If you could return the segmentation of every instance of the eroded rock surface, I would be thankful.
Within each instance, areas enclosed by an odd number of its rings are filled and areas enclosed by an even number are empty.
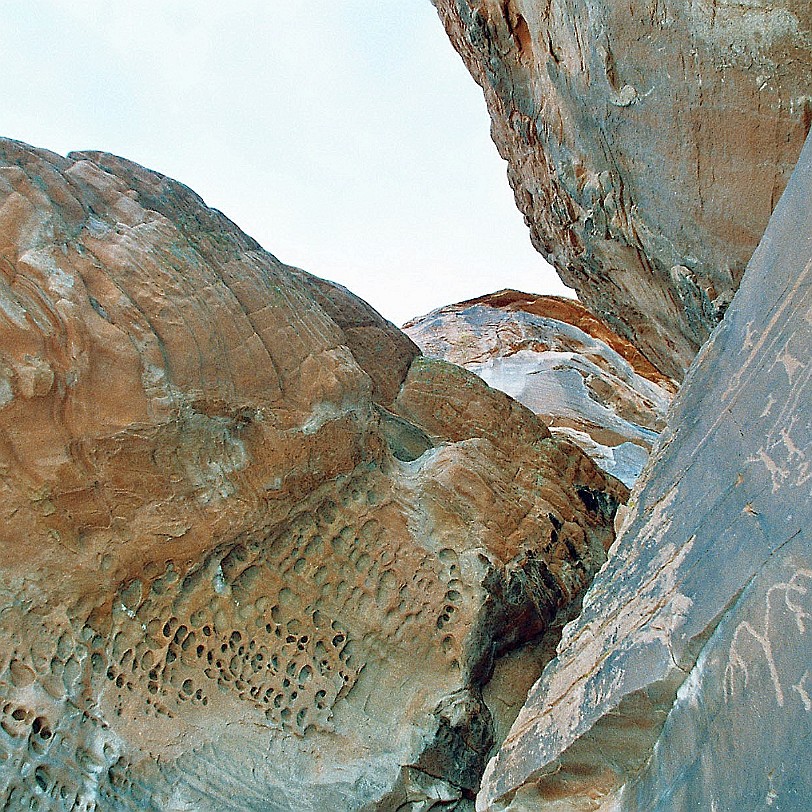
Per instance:
[[[674,388],[627,340],[621,338],[577,301],[559,297],[530,295],[508,290],[442,308],[409,323],[403,328],[427,356],[443,358],[479,374],[490,386],[502,390],[538,414],[555,435],[568,438],[584,450],[603,469],[631,487],[640,474],[654,442],[663,429]]]
[[[585,599],[582,616],[565,630],[558,654],[534,688],[500,752],[489,765],[477,803],[478,810],[644,810],[660,812],[681,809],[735,810],[754,809],[807,810],[812,796],[810,669],[812,658],[812,380],[812,143],[810,139],[724,320],[690,368],[655,458],[633,494],[634,505],[608,561]]]
[[[812,118],[812,6],[810,0],[734,3],[697,3],[686,0],[546,0],[433,0],[452,42],[483,91],[491,114],[493,139],[509,166],[509,178],[535,244],[590,308],[638,346],[664,373],[679,379],[727,306],[797,159]]]
[[[606,557],[615,506],[628,495],[576,448],[553,437],[533,413],[460,368],[421,357],[414,343],[347,291],[282,264],[181,184],[111,155],[81,152],[65,158],[7,140],[0,143],[0,570],[0,795],[7,810],[319,810],[469,808],[490,746],[517,712],[515,668],[529,644],[559,623]]]

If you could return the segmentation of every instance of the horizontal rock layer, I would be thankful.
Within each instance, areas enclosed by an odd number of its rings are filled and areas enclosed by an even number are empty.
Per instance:
[[[477,803],[478,810],[644,810],[662,812],[678,809],[808,809],[812,786],[809,769],[812,714],[809,664],[812,660],[812,471],[812,388],[809,359],[812,348],[812,141],[811,137],[725,318],[692,365],[656,454],[633,495],[634,505],[607,562],[584,601],[583,614],[565,630],[557,655],[535,687],[496,758],[489,763]]]
[[[507,290],[454,305],[447,306],[406,324],[404,329],[428,356],[439,357],[463,366],[481,376],[489,385],[506,392],[539,415],[556,436],[568,437],[590,455],[597,465],[631,487],[642,470],[654,441],[665,426],[665,417],[674,388],[629,342],[620,337],[576,300],[547,296],[536,296]]]
[[[606,558],[615,507],[627,492],[603,476],[577,448],[555,439],[531,412],[461,368],[422,358],[413,342],[348,291],[282,264],[183,185],[114,156],[88,152],[62,157],[7,140],[0,143],[0,572],[0,794],[7,809],[269,810],[469,808],[490,746],[517,712],[515,668],[504,666],[560,620]]]
[[[492,137],[509,166],[509,177],[535,245],[594,312],[635,343],[660,370],[678,380],[727,306],[795,163],[812,118],[812,9],[809,0],[782,0],[772,3],[696,3],[685,0],[506,0],[433,0],[452,42],[483,89],[492,120]]]

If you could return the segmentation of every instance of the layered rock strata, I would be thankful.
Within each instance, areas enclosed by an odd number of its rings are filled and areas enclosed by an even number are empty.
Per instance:
[[[349,292],[281,263],[183,185],[116,157],[80,152],[66,158],[5,140],[0,145],[0,570],[0,795],[7,810],[320,810],[469,808],[490,746],[515,716],[527,647],[560,622],[606,557],[616,504],[628,494],[575,447],[553,437],[533,413],[461,368],[422,357],[412,342]]]
[[[810,138],[725,319],[694,362],[678,397],[656,457],[633,495],[634,505],[608,561],[585,599],[582,616],[565,630],[557,658],[534,688],[499,754],[489,765],[477,803],[478,810],[596,810],[665,812],[678,809],[808,809],[812,788],[809,770],[812,712],[809,665],[812,660],[812,409],[810,354],[812,350],[812,142]]]
[[[567,437],[589,454],[598,466],[631,487],[640,474],[654,442],[665,425],[665,416],[675,388],[627,340],[621,338],[577,301],[558,297],[533,295],[508,290],[438,309],[405,325],[404,329],[427,356],[443,358],[479,374],[490,386],[502,390],[538,414],[556,436]]]
[[[809,0],[699,4],[685,0],[653,0],[578,2],[564,0],[433,0],[452,42],[483,91],[492,119],[492,137],[509,166],[509,178],[535,244],[590,309],[635,343],[659,369],[678,380],[726,308],[792,170],[812,120],[812,7]]]

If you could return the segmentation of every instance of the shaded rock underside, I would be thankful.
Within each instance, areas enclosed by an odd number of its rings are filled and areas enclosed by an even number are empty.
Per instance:
[[[812,6],[809,0],[783,0],[773,3],[695,3],[688,0],[433,0],[451,41],[484,91],[492,122],[492,137],[509,166],[509,179],[535,245],[592,311],[635,344],[660,371],[678,380],[727,307],[797,159],[812,118]]]

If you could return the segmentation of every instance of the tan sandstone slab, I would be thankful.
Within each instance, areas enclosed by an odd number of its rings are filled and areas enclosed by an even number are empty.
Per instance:
[[[613,539],[612,516],[626,490],[602,474],[578,449],[555,439],[532,413],[461,368],[425,360],[407,337],[346,290],[282,264],[181,183],[104,153],[75,153],[66,158],[5,139],[0,144],[0,794],[7,810],[344,810],[470,808],[494,734],[510,724],[497,687],[483,696],[494,669],[505,656],[534,643],[591,581]]]

